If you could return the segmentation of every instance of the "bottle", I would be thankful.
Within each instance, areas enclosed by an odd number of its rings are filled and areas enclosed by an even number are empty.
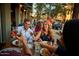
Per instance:
[[[35,55],[40,55],[40,48],[41,50],[40,44],[37,43],[39,42],[34,42],[35,44]]]

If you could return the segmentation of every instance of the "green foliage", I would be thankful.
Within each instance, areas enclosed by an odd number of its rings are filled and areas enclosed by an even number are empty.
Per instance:
[[[41,15],[44,12],[48,14],[48,16],[56,16],[58,13],[63,13],[65,15],[66,14],[66,11],[64,7],[66,5],[62,3],[36,3],[36,8],[35,9],[37,10],[37,17],[39,19],[41,18]],[[55,7],[54,9],[53,7]],[[53,9],[52,9],[53,8]],[[44,10],[43,10],[44,9]]]
[[[51,12],[55,15],[57,15],[59,13],[63,13],[65,16],[66,12],[66,9],[64,7],[65,3],[64,5],[59,3],[55,4],[55,6],[56,7],[53,11],[52,9],[53,12]]]
[[[43,3],[37,3],[35,6],[37,7],[35,8],[37,11],[37,19],[41,19],[42,11],[44,7],[45,9],[45,4]]]

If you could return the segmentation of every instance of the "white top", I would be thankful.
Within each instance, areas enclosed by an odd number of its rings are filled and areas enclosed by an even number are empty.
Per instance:
[[[33,39],[30,33],[34,33],[33,32],[30,28],[27,30],[24,29],[24,26],[20,26],[17,28],[18,34],[21,33],[22,33],[22,35],[26,38],[28,42],[32,42],[33,40]]]

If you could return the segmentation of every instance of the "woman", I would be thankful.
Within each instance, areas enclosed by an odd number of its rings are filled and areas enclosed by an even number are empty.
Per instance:
[[[64,46],[63,48],[64,44],[63,46],[62,43],[58,40],[53,39],[54,36],[53,31],[48,25],[49,24],[45,21],[43,24],[43,26],[41,30],[40,32],[39,30],[39,34],[38,32],[39,36],[37,35],[36,37],[41,38],[42,41],[38,43],[43,47],[46,48],[50,51],[50,53],[54,54],[52,53],[55,53],[59,55],[63,55],[64,51]],[[45,41],[53,41],[53,45],[49,45],[42,42]]]
[[[36,26],[35,30],[37,30],[38,29],[38,31],[33,32],[35,33],[34,39],[35,41],[39,42],[40,45],[41,45],[41,47],[48,49],[50,51],[50,54],[51,54],[51,52],[55,52],[56,48],[57,48],[57,43],[56,43],[56,40],[54,40],[54,34],[53,34],[53,29],[49,25],[47,21],[45,21],[42,23],[42,25],[39,23],[39,26]],[[46,43],[44,43],[44,41],[52,42],[53,46]],[[40,28],[38,29],[38,28]],[[39,29],[41,29],[39,30]],[[40,26],[40,27],[39,27]],[[38,28],[37,27],[38,27]]]
[[[47,21],[44,21],[42,31],[41,36],[40,36],[43,41],[54,41],[53,36],[54,38],[53,31],[48,24]]]
[[[36,24],[40,26],[36,26],[34,34],[35,35],[34,38],[36,40],[42,39],[40,40],[45,41],[51,41],[55,43],[56,43],[56,40],[54,40],[54,36],[53,29],[48,25],[47,21],[42,22],[44,23],[39,22],[39,25],[38,23]]]

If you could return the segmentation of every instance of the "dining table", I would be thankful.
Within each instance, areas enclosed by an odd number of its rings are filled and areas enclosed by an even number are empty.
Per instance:
[[[32,51],[32,55],[35,56],[45,56],[41,53],[44,51],[44,48],[40,46],[42,45],[39,44],[39,42],[34,42],[29,44],[28,42],[28,48]],[[4,49],[8,48],[12,49],[15,48],[19,48],[21,51],[22,49],[23,48],[12,44],[12,42],[15,40],[9,39],[5,41]],[[52,45],[52,43],[47,41],[43,41],[43,43]],[[29,48],[29,46],[31,46],[32,44],[32,48]],[[23,53],[23,52],[22,51],[22,53]]]

